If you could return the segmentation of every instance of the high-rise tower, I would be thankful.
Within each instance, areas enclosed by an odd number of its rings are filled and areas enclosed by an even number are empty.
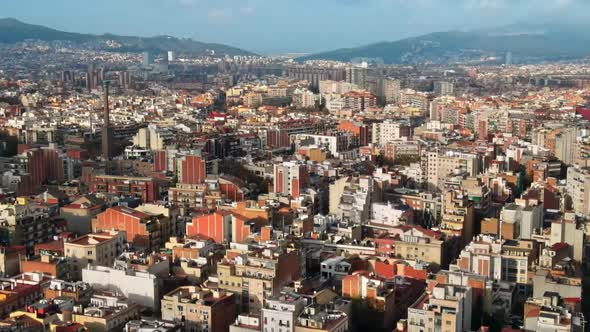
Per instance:
[[[109,98],[109,81],[104,80],[103,83],[104,96],[103,107],[103,118],[102,141],[102,156],[105,161],[107,161],[111,158],[112,146],[111,148],[112,140],[112,129],[110,123]]]

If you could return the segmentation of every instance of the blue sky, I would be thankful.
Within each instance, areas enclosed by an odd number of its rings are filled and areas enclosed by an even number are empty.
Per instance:
[[[313,52],[362,45],[380,41],[389,41],[430,32],[450,30],[467,30],[504,25],[534,19],[587,19],[590,11],[590,0],[96,0],[3,0],[0,16],[17,18],[29,23],[39,24],[62,30],[89,33],[110,33],[147,36],[164,34],[210,42],[223,43],[262,53],[297,52]]]

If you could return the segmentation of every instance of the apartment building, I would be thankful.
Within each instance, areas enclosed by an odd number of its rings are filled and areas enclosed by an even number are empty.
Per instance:
[[[198,331],[225,332],[229,330],[229,326],[236,320],[236,307],[234,295],[222,289],[209,289],[196,286],[182,286],[164,295],[161,301],[162,320],[174,322],[184,322],[186,331]]]
[[[144,202],[149,203],[160,199],[159,185],[156,179],[148,177],[114,176],[116,175],[96,175],[91,178],[89,186],[90,193],[110,193],[122,196],[128,196],[140,198]]]
[[[128,208],[123,206],[116,206],[105,211],[99,214],[93,222],[93,231],[95,232],[115,230],[125,232],[127,242],[133,244],[134,247],[150,250],[155,250],[161,247],[167,241],[169,237],[175,235],[175,224],[171,222],[170,216],[156,206],[143,205],[135,209]]]
[[[401,139],[397,139],[389,140],[384,146],[384,157],[393,160],[404,157],[411,158],[419,158],[421,154],[421,147],[419,141],[410,140],[402,137]]]
[[[462,332],[471,330],[472,302],[471,288],[462,286],[452,285],[438,284],[430,291],[424,293],[408,310],[408,332],[438,331],[445,332]]]
[[[514,229],[513,235],[516,236],[512,238],[528,239],[532,239],[534,234],[539,234],[543,226],[544,210],[543,205],[536,200],[532,200],[516,199],[515,202],[503,207],[500,214],[501,228]]]
[[[107,266],[112,266],[117,256],[122,252],[124,243],[126,240],[125,234],[121,232],[112,231],[109,233],[87,234],[70,241],[64,243],[64,256],[70,258],[71,263],[76,266],[75,270],[80,276],[82,269],[89,264]]]
[[[435,150],[433,151],[423,151],[422,160],[423,167],[425,171],[427,179],[427,186],[428,190],[433,191],[443,189],[444,181],[450,174],[466,174],[473,177],[478,176],[481,170],[480,163],[478,156],[474,154],[459,152],[450,150],[440,152]]]
[[[262,331],[291,332],[295,331],[297,319],[306,305],[306,302],[304,298],[295,295],[281,294],[280,296],[267,298],[261,312],[262,326]]]
[[[109,293],[99,293],[92,296],[90,300],[90,305],[82,310],[76,308],[72,314],[72,322],[84,325],[90,331],[95,332],[104,332],[117,330],[123,328],[127,322],[139,318],[141,309],[139,305],[122,297]]]
[[[441,232],[425,229],[419,226],[411,226],[407,225],[389,229],[388,234],[374,238],[374,240],[377,254],[387,257],[421,261],[427,262],[439,265],[445,265],[448,261],[446,256],[447,244],[445,241],[445,235]]]
[[[68,230],[76,233],[80,235],[90,233],[92,230],[91,220],[101,213],[106,202],[95,195],[85,195],[60,208],[60,216],[66,220]]]
[[[529,271],[539,255],[533,241],[529,240],[501,240],[491,236],[479,235],[468,245],[461,252],[454,267],[459,270],[479,274],[495,280],[513,282],[520,284],[523,291],[532,275]]]
[[[274,165],[274,173],[273,192],[284,195],[287,195],[294,198],[298,198],[303,190],[308,185],[308,174],[307,167],[303,164],[295,162],[283,162],[282,164]]]
[[[349,323],[349,317],[343,311],[328,310],[319,305],[311,305],[304,308],[303,313],[298,317],[297,324],[294,331],[297,332],[344,332],[348,331]]]
[[[541,297],[529,298],[524,305],[524,328],[528,331],[565,331],[580,332],[585,331],[586,323],[583,313],[579,310],[574,309],[575,305],[562,296],[558,293],[547,291]]]
[[[24,246],[28,254],[32,254],[34,249],[35,244],[37,244],[51,241],[56,233],[57,229],[51,218],[49,207],[47,205],[30,202],[24,198],[18,200],[13,204],[4,204],[0,205],[0,238],[1,242],[13,245],[20,245]]]
[[[156,310],[159,308],[160,296],[160,281],[156,275],[148,272],[135,271],[134,269],[115,268],[95,265],[90,265],[82,270],[82,281],[91,285],[94,289],[112,292],[117,292],[123,295],[131,301],[148,308]]]
[[[219,287],[234,293],[239,299],[240,306],[243,312],[246,310],[253,313],[258,312],[262,309],[265,297],[274,296],[278,296],[283,286],[287,285],[288,283],[299,279],[300,275],[300,259],[298,251],[294,250],[287,250],[279,248],[268,248],[258,252],[253,252],[247,251],[238,255],[230,260],[226,258],[226,260],[218,263],[217,270],[219,281]]]
[[[566,192],[571,199],[572,208],[577,214],[586,215],[590,215],[590,170],[585,168],[569,167],[567,170]]]
[[[463,244],[468,243],[472,238],[474,234],[474,212],[473,203],[469,201],[467,196],[462,190],[448,190],[443,194],[442,215],[440,226],[441,231],[451,237],[457,237],[461,239]]]
[[[384,146],[388,143],[394,141],[398,141],[404,138],[411,138],[413,135],[413,128],[408,121],[401,121],[385,120],[387,121],[373,123],[371,132],[372,134],[372,143],[380,146]]]

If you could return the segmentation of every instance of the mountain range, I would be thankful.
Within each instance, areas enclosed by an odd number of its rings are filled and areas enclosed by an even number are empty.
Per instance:
[[[0,43],[5,43],[10,44],[32,39],[32,40],[51,41],[67,41],[79,44],[96,44],[105,50],[116,51],[136,52],[147,51],[158,53],[163,53],[169,51],[174,51],[181,54],[200,55],[206,55],[211,54],[213,50],[217,55],[254,55],[253,53],[237,48],[221,44],[199,42],[186,38],[178,38],[170,36],[139,37],[135,36],[123,36],[111,34],[98,35],[67,32],[57,30],[43,26],[38,25],[28,24],[13,18],[0,19]]]
[[[466,32],[462,31],[454,31],[438,32],[391,42],[381,42],[358,47],[341,49],[303,56],[296,60],[300,61],[321,59],[325,60],[350,61],[357,59],[377,59],[389,64],[440,63],[446,63],[462,60],[470,60],[477,61],[483,58],[495,57],[503,61],[508,51],[512,53],[514,59],[524,62],[534,62],[577,59],[590,56],[590,34],[584,33],[589,28],[588,24],[556,23],[554,24],[516,24],[504,27]]]

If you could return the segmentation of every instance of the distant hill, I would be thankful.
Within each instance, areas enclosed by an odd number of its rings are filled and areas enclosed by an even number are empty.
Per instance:
[[[202,55],[209,54],[212,50],[218,55],[253,55],[253,53],[237,48],[220,44],[199,42],[191,39],[182,39],[169,36],[141,37],[112,35],[114,34],[97,35],[74,33],[61,31],[38,25],[34,25],[25,23],[13,18],[0,19],[0,43],[15,43],[30,39],[45,41],[68,41],[81,44],[88,43],[96,43],[103,44],[100,42],[112,41],[116,42],[115,46],[103,47],[108,50],[135,52],[148,51],[159,53],[170,51],[195,55]]]
[[[514,25],[500,28],[470,32],[454,31],[438,32],[391,42],[382,42],[354,48],[347,48],[304,56],[296,60],[301,61],[319,59],[342,61],[350,61],[356,58],[367,58],[380,59],[389,64],[420,63],[429,62],[440,63],[451,62],[458,59],[477,59],[483,56],[492,56],[503,57],[509,50],[515,58],[530,61],[539,61],[573,59],[590,56],[590,34],[584,33],[585,29],[579,26],[569,25],[552,26]]]

